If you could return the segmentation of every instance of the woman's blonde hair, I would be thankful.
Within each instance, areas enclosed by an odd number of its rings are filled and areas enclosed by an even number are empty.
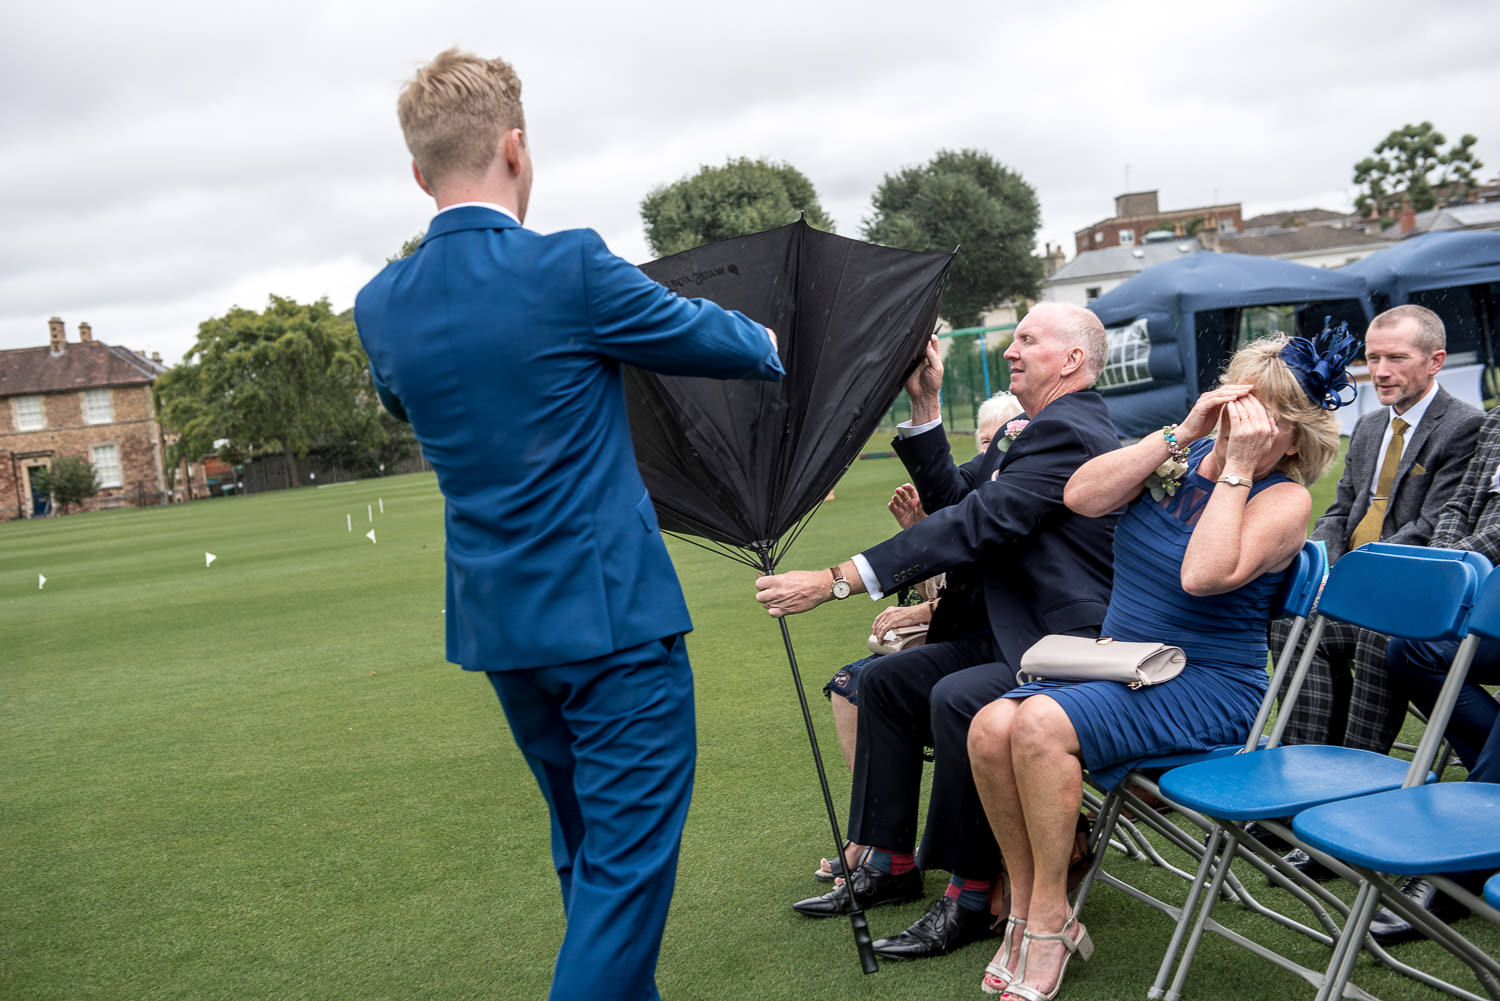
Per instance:
[[[1293,429],[1292,445],[1295,450],[1284,457],[1276,469],[1305,485],[1310,485],[1325,473],[1337,455],[1340,433],[1339,423],[1332,413],[1313,403],[1292,370],[1278,355],[1289,339],[1285,334],[1278,333],[1254,341],[1237,352],[1230,360],[1220,380],[1221,384],[1248,384],[1255,387],[1255,395],[1275,416],[1278,422],[1291,422]]]

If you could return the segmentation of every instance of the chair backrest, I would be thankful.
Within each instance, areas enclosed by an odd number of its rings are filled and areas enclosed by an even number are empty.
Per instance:
[[[1292,564],[1287,568],[1278,602],[1278,616],[1308,617],[1328,569],[1327,557],[1324,548],[1311,540],[1307,540],[1303,544]]]
[[[1282,698],[1280,712],[1269,742],[1272,747],[1278,745],[1325,629],[1327,620],[1343,621],[1397,637],[1422,640],[1459,639],[1478,594],[1485,558],[1459,551],[1371,544],[1345,554],[1334,566],[1323,589],[1303,653]]]
[[[1411,547],[1409,552],[1396,553],[1376,551],[1367,546],[1346,554],[1334,565],[1318,605],[1320,615],[1406,639],[1433,640],[1460,638],[1481,583],[1481,573],[1472,558],[1452,555],[1460,551]]]
[[[1366,551],[1391,555],[1401,555],[1418,556],[1426,558],[1458,560],[1472,564],[1483,580],[1493,568],[1488,558],[1476,552],[1465,550],[1446,549],[1381,542],[1372,542],[1359,548]]]

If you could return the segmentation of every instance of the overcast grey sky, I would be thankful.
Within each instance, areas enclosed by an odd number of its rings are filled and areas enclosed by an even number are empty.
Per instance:
[[[1351,166],[1391,129],[1428,118],[1451,137],[1476,133],[1486,178],[1500,173],[1500,5],[1488,0],[1371,1],[1269,0],[1253,4],[1066,2],[791,3],[639,5],[596,1],[529,6],[475,0],[194,3],[51,0],[6,8],[0,30],[0,214],[9,235],[0,252],[0,349],[45,344],[48,316],[92,323],[97,339],[181,359],[202,321],[238,305],[261,310],[272,292],[306,301],[325,295],[341,310],[403,240],[424,228],[433,208],[412,182],[393,107],[401,82],[447,45],[511,59],[521,75],[537,176],[527,225],[541,231],[591,225],[626,259],[648,260],[637,205],[652,187],[738,155],[788,161],[808,175],[842,234],[855,236],[884,174],[925,161],[941,148],[980,147],[1020,172],[1037,188],[1044,219],[1038,241],[1073,247],[1072,232],[1112,213],[1114,195],[1128,189],[1158,189],[1164,209],[1239,200],[1249,213],[1285,208],[1352,207]]]

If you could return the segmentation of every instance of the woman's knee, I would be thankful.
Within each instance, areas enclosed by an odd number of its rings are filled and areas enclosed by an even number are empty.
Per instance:
[[[1024,700],[1012,723],[1011,746],[1016,754],[1076,753],[1077,748],[1077,736],[1070,720],[1060,704],[1043,694]]]
[[[1012,725],[1017,708],[1016,700],[999,699],[982,708],[976,713],[969,727],[967,741],[969,757],[974,767],[1003,765],[1008,762]]]

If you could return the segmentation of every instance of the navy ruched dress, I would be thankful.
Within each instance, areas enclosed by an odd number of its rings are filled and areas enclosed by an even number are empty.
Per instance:
[[[1191,596],[1181,587],[1181,567],[1190,536],[1215,484],[1198,473],[1199,463],[1212,451],[1213,440],[1204,438],[1190,446],[1187,473],[1173,496],[1154,502],[1147,490],[1129,506],[1115,528],[1113,590],[1101,634],[1123,641],[1163,642],[1183,648],[1187,665],[1178,677],[1162,684],[1135,689],[1118,682],[1037,681],[1015,688],[1003,697],[1020,699],[1044,692],[1063,707],[1078,734],[1084,766],[1103,788],[1111,788],[1141,759],[1244,742],[1267,687],[1267,626],[1284,575],[1268,572],[1227,594]],[[1277,471],[1252,485],[1251,495],[1290,478]]]

